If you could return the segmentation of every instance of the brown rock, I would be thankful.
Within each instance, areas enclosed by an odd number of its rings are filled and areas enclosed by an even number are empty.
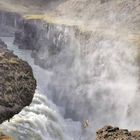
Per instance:
[[[140,140],[140,131],[134,131],[130,132],[126,129],[119,129],[118,127],[106,126],[96,132],[96,140]]]
[[[27,62],[23,61],[20,59],[10,51],[7,49],[5,43],[0,40],[0,123],[1,123],[6,120],[9,120],[14,115],[18,113],[22,110],[22,108],[30,104],[32,100],[33,96],[35,92],[36,86],[36,81],[34,78],[31,67],[29,66]]]
[[[13,140],[13,139],[7,136],[2,136],[1,135],[0,140]]]

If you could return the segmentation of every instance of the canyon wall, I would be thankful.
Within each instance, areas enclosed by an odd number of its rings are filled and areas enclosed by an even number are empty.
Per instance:
[[[19,24],[20,23],[22,19],[20,15],[16,13],[13,13],[0,10],[0,32],[1,30],[0,35],[2,37],[14,36],[17,28],[18,28]]]
[[[137,59],[139,55],[139,9],[139,0],[121,1],[99,1],[95,0],[94,2],[89,0],[85,1],[80,0],[78,1],[69,0],[53,8],[55,9],[49,16],[45,9],[41,13],[31,11],[31,13],[28,11],[19,22],[14,22],[17,28],[15,35],[15,39],[14,43],[22,49],[32,50],[32,56],[34,59],[35,64],[39,65],[51,73],[50,80],[46,83],[43,90],[47,92],[47,97],[53,101],[60,108],[60,114],[66,119],[70,118],[73,122],[77,121],[81,123],[88,119],[90,126],[83,132],[83,137],[88,140],[95,136],[95,130],[96,130],[107,124],[111,124],[115,126],[125,127],[131,129],[139,129],[139,107],[138,109],[140,96],[139,93],[139,60]]]

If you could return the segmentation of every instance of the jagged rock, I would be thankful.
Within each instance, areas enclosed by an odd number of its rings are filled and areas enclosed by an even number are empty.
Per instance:
[[[34,78],[31,67],[29,66],[27,62],[23,61],[13,54],[13,52],[8,50],[6,47],[5,43],[0,40],[0,123],[1,123],[6,120],[8,120],[16,114],[20,112],[22,109],[24,107],[30,104],[32,100],[33,96],[35,92],[36,85],[36,81]]]
[[[119,129],[118,127],[106,126],[96,132],[96,140],[139,140],[140,138],[140,131],[134,131],[130,132],[126,129]]]

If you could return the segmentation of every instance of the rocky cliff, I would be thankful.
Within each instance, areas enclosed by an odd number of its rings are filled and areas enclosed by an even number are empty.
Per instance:
[[[13,116],[21,111],[23,107],[27,106],[31,103],[33,96],[35,92],[36,86],[36,81],[34,78],[31,67],[27,64],[29,63],[23,61],[13,54],[13,52],[9,51],[6,47],[5,43],[0,40],[0,123],[1,123],[6,120],[10,120]]]

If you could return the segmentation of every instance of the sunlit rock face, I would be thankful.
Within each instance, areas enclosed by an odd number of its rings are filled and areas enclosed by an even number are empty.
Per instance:
[[[96,140],[121,140],[119,139],[124,140],[139,140],[140,138],[140,131],[129,131],[126,129],[119,129],[118,127],[106,126],[96,132]]]
[[[23,107],[28,106],[32,101],[33,96],[35,92],[36,86],[36,81],[34,78],[31,67],[27,64],[29,63],[23,61],[13,54],[13,52],[9,51],[7,48],[7,47],[4,42],[0,40],[0,123],[4,122],[2,121],[8,120],[21,111]]]

